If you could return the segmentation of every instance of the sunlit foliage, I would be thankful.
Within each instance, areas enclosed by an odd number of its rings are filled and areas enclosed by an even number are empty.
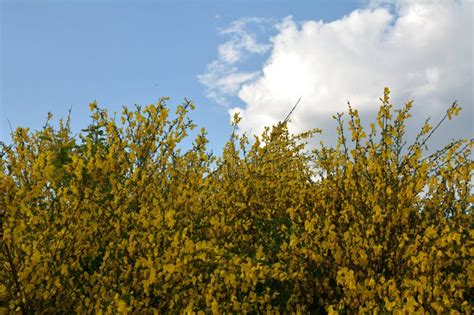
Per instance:
[[[426,122],[412,145],[405,144],[405,122],[410,117],[411,101],[399,110],[392,109],[387,88],[376,120],[367,131],[362,127],[357,110],[349,107],[348,122],[344,123],[342,114],[337,115],[339,139],[337,146],[309,150],[305,142],[320,131],[316,129],[297,135],[289,134],[286,122],[279,123],[251,141],[238,132],[238,116],[234,120],[234,130],[219,158],[209,153],[205,130],[196,133],[188,112],[195,106],[188,101],[171,112],[164,98],[155,105],[124,110],[118,119],[91,103],[91,124],[77,136],[72,135],[69,119],[54,127],[48,121],[42,130],[33,132],[21,127],[12,132],[12,145],[2,144],[0,164],[0,209],[2,240],[0,246],[0,298],[10,310],[25,313],[59,312],[63,313],[200,312],[210,313],[281,312],[394,312],[471,313],[474,293],[472,189],[470,185],[472,140],[455,141],[437,151],[427,151],[425,145],[439,125],[433,126]],[[440,123],[458,114],[460,108],[453,103]],[[196,135],[189,146],[182,143],[190,134]]]

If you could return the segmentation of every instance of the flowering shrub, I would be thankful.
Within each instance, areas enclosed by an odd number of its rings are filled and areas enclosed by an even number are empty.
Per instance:
[[[132,110],[124,108],[119,122],[92,102],[90,125],[78,136],[73,136],[68,119],[55,128],[48,121],[42,130],[33,132],[21,127],[12,133],[12,145],[2,144],[0,164],[0,208],[2,240],[0,244],[0,301],[12,311],[33,312],[125,313],[149,311],[158,312],[317,312],[400,312],[471,313],[474,293],[472,193],[470,184],[472,140],[457,140],[430,154],[425,149],[426,142],[437,128],[425,123],[413,144],[407,147],[404,141],[405,122],[410,116],[411,101],[399,110],[392,109],[387,88],[376,121],[365,132],[356,109],[349,108],[348,136],[342,114],[337,115],[339,138],[337,146],[308,150],[305,144],[318,130],[296,135],[289,134],[286,121],[267,129],[251,143],[247,137],[236,132],[239,118],[234,119],[234,131],[218,159],[207,151],[206,131],[199,132],[187,150],[182,142],[196,126],[187,116],[194,104],[186,100],[172,115],[163,98],[158,104]],[[440,123],[458,113],[460,108],[454,103]]]

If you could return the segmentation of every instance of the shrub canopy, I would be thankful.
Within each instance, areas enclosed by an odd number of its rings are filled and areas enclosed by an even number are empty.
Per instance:
[[[268,129],[251,141],[237,131],[239,117],[234,119],[234,130],[220,157],[208,153],[205,129],[200,131],[186,151],[181,144],[195,126],[188,115],[194,104],[186,100],[172,115],[164,97],[155,105],[123,110],[119,121],[92,102],[90,124],[78,137],[72,134],[68,119],[55,128],[48,121],[42,130],[31,132],[24,127],[13,131],[11,145],[2,144],[0,151],[0,209],[2,239],[0,245],[0,298],[6,307],[25,313],[41,312],[118,313],[151,311],[158,312],[330,312],[429,312],[444,313],[450,310],[471,314],[474,292],[472,189],[470,185],[472,140],[457,140],[430,154],[425,144],[439,125],[432,127],[427,120],[412,145],[404,143],[405,123],[410,116],[411,101],[398,111],[393,109],[386,88],[376,121],[365,131],[361,124],[358,111],[350,107],[346,124],[341,113],[337,115],[339,140],[337,146],[309,150],[305,144],[318,130],[295,135],[289,133],[286,120]],[[458,113],[460,108],[453,103],[440,123]]]

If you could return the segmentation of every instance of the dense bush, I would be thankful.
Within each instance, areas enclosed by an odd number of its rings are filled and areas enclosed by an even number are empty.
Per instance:
[[[119,123],[103,109],[91,103],[91,124],[78,136],[72,136],[68,119],[56,128],[47,123],[41,131],[32,132],[22,127],[13,132],[11,145],[2,144],[0,164],[0,211],[3,235],[0,250],[0,295],[9,309],[27,313],[40,312],[119,313],[155,311],[222,313],[227,312],[357,312],[391,311],[444,313],[450,310],[471,314],[474,295],[473,226],[471,179],[471,140],[458,140],[431,154],[424,147],[435,130],[426,122],[412,146],[404,143],[405,125],[412,103],[398,110],[393,110],[386,88],[376,122],[365,132],[356,109],[349,108],[347,130],[341,115],[337,115],[339,138],[338,146],[308,150],[305,144],[318,130],[296,135],[289,134],[285,120],[251,141],[237,132],[238,116],[234,122],[234,130],[219,159],[206,150],[205,130],[201,130],[187,150],[181,142],[195,126],[187,117],[194,104],[187,101],[171,115],[164,98],[158,104],[132,110],[124,109]],[[454,103],[442,121],[458,113],[459,107]]]

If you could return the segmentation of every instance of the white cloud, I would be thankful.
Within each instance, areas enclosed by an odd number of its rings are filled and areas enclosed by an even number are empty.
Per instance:
[[[247,29],[249,25],[260,25],[265,24],[270,22],[272,20],[261,18],[252,17],[248,18],[243,18],[233,22],[228,28],[221,30],[221,34],[230,36],[230,40],[222,45],[232,46],[236,51],[245,52],[255,53],[260,54],[265,52],[271,48],[269,44],[260,43],[257,41],[255,32],[251,32]]]
[[[235,47],[235,43],[231,42],[227,42],[218,46],[218,54],[220,59],[224,62],[230,64],[236,63],[241,57],[241,52]]]
[[[425,116],[443,110],[456,98],[467,113],[467,117],[462,121],[464,132],[472,133],[473,69],[473,25],[473,4],[466,1],[441,1],[371,1],[368,6],[332,22],[314,21],[296,22],[289,16],[277,25],[278,32],[271,40],[271,54],[262,69],[242,77],[232,78],[237,69],[207,82],[212,92],[212,82],[218,82],[216,90],[229,94],[235,93],[244,103],[243,108],[233,108],[228,111],[232,114],[238,111],[242,117],[241,128],[248,132],[260,132],[264,125],[274,123],[284,118],[298,98],[302,95],[302,101],[292,117],[292,131],[298,131],[328,125],[328,118],[336,112],[347,110],[347,100],[356,108],[372,114],[379,107],[378,99],[386,85],[393,91],[394,102],[399,105],[413,98],[419,111]],[[241,57],[229,48],[219,48],[221,59],[231,63]],[[242,35],[229,47],[253,47],[242,43],[246,41]],[[219,86],[229,76],[232,88],[227,89]],[[245,25],[234,26],[241,33]],[[240,48],[236,51],[251,51],[246,48]]]
[[[218,59],[208,64],[206,73],[198,75],[198,80],[207,87],[207,96],[214,100],[221,105],[228,105],[228,96],[236,95],[243,84],[250,82],[259,75],[260,71],[250,72],[239,71],[235,64],[242,63],[248,56],[266,53],[271,47],[269,43],[259,43],[256,37],[256,33],[248,30],[250,25],[258,25],[269,23],[270,20],[259,18],[243,18],[233,22],[228,28],[219,31],[221,35],[225,36],[229,39],[218,47]]]
[[[227,95],[236,95],[243,84],[252,80],[258,77],[259,72],[241,72],[237,70],[237,67],[231,65],[220,61],[214,61],[207,66],[207,72],[198,76],[200,82],[207,86],[208,85],[207,96],[222,105],[228,105]]]

